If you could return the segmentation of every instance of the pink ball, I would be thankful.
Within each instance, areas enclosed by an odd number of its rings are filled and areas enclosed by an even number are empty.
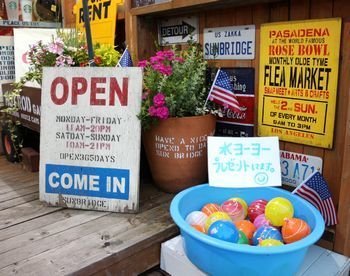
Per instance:
[[[221,208],[222,211],[227,213],[231,218],[233,222],[239,221],[244,219],[245,216],[243,207],[238,201],[231,199],[222,203]]]
[[[257,229],[262,226],[271,226],[270,222],[266,219],[265,214],[261,214],[257,216],[254,221],[254,225],[256,228]]]
[[[190,213],[189,213],[186,218],[186,222],[190,225],[197,225],[204,226],[205,224],[205,222],[208,217],[206,214],[200,211],[194,211]]]
[[[258,199],[260,200],[256,200],[251,203],[248,208],[248,215],[251,222],[254,222],[255,219],[258,215],[263,214],[264,214],[265,210],[265,207],[267,203],[267,201],[263,199]]]

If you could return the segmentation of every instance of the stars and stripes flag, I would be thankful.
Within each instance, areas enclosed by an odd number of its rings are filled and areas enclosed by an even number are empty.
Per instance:
[[[220,69],[219,69],[216,75],[210,91],[207,100],[209,99],[210,100],[216,103],[228,108],[232,110],[232,111],[241,112],[240,106],[236,96],[233,90],[233,86],[231,82],[228,74],[224,71]]]
[[[133,64],[130,53],[127,48],[126,48],[123,53],[117,65],[117,67],[132,67],[133,65]]]
[[[305,199],[315,206],[321,213],[325,221],[325,224],[328,226],[337,224],[337,218],[334,205],[329,190],[328,185],[326,181],[323,177],[320,172],[317,171],[312,174],[299,185],[292,193],[296,194]]]

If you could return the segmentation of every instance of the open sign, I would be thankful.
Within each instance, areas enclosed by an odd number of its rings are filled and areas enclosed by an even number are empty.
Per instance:
[[[40,199],[54,205],[76,208],[120,212],[134,212],[138,210],[139,169],[140,159],[141,126],[137,115],[141,109],[142,77],[142,69],[137,67],[129,68],[45,68],[43,74],[42,102],[41,111],[40,168]]]

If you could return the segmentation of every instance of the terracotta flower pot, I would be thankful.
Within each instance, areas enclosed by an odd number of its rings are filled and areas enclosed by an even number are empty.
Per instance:
[[[142,139],[152,175],[155,184],[164,191],[172,193],[178,192],[188,187],[208,182],[207,181],[207,136],[214,135],[216,119],[214,115],[210,115],[176,118],[170,118],[164,121],[160,121],[158,125],[152,126],[150,130],[143,132]]]

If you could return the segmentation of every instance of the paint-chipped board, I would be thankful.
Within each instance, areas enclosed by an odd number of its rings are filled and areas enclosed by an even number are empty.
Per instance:
[[[336,228],[336,239],[334,248],[336,252],[340,252],[345,255],[350,256],[350,214],[349,210],[350,206],[350,184],[349,186],[350,178],[350,127],[344,127],[345,125],[349,126],[350,118],[349,106],[350,104],[350,99],[349,95],[350,83],[349,73],[350,69],[350,45],[349,41],[350,37],[350,13],[348,12],[350,9],[350,2],[346,0],[341,0],[334,3],[334,16],[341,16],[344,18],[342,30],[342,44],[341,48],[343,65],[341,66],[340,73],[340,82],[338,93],[341,93],[337,108],[338,112],[336,122],[336,137],[343,137],[344,141],[340,148],[338,156],[342,156],[342,172],[340,180],[336,185],[340,185],[338,205],[338,218],[340,223]],[[330,161],[335,160],[328,157]],[[344,151],[340,151],[343,147]]]

